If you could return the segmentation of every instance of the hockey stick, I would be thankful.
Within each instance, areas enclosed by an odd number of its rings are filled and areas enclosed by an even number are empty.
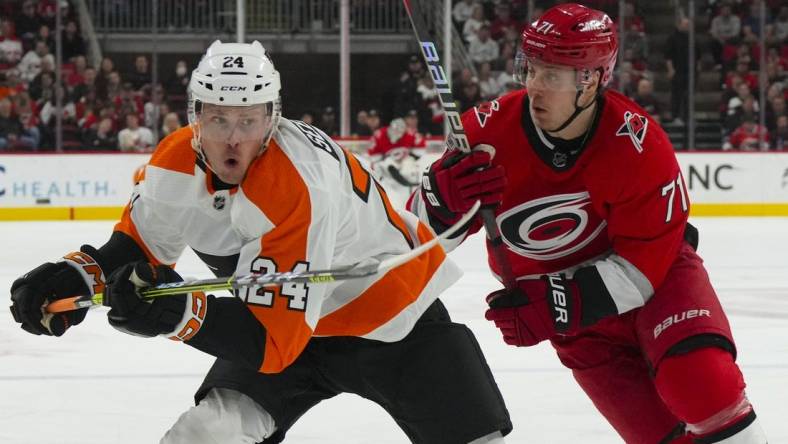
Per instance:
[[[424,13],[419,3],[424,0],[403,0],[408,15],[416,38],[419,43],[422,55],[426,63],[441,104],[449,124],[449,132],[446,142],[448,150],[458,149],[464,152],[470,152],[471,148],[462,123],[460,113],[452,93],[446,73],[440,64],[440,60],[435,43],[427,36],[428,28]],[[486,207],[479,210],[495,260],[501,267],[501,278],[505,287],[510,290],[518,287],[504,249],[502,238],[495,219],[493,208]]]
[[[445,240],[470,221],[479,209],[479,201],[456,223],[443,233],[414,249],[378,262],[362,262],[338,269],[318,270],[302,272],[282,272],[262,274],[253,274],[237,277],[205,279],[167,283],[141,290],[140,294],[145,298],[153,298],[197,291],[230,290],[257,286],[264,287],[278,286],[287,283],[305,283],[318,284],[364,277],[386,272],[415,258],[438,245],[440,241]],[[48,312],[55,313],[102,305],[103,293],[97,293],[93,296],[76,296],[53,301],[45,307]]]

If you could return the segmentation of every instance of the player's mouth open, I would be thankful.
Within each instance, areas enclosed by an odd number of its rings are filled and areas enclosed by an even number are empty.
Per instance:
[[[228,158],[230,159],[226,159],[225,162],[224,162],[227,167],[232,168],[236,167],[238,165],[238,161],[234,158]]]

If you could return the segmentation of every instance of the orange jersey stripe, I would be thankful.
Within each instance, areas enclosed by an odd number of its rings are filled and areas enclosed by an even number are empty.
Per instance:
[[[419,257],[391,270],[351,302],[320,320],[315,330],[315,336],[364,336],[389,321],[418,298],[446,256],[442,248],[433,248]],[[419,223],[417,234],[421,244],[433,238],[433,234],[423,223]]]
[[[122,232],[131,237],[140,248],[141,248],[149,262],[155,265],[160,265],[161,263],[148,248],[136,228],[130,215],[131,204],[128,204],[124,209],[120,221],[115,225],[114,230]]]
[[[291,161],[273,139],[260,159],[252,164],[243,185],[243,191],[276,227],[262,237],[260,249],[262,255],[273,260],[279,270],[291,270],[299,260],[304,260],[307,256],[308,231],[311,224],[311,203],[307,185]],[[250,310],[266,328],[266,350],[260,371],[267,373],[279,372],[295,360],[309,341],[312,331],[305,321],[303,312],[287,309],[288,298],[279,297],[280,288],[276,288],[273,307],[260,307],[249,305]]]

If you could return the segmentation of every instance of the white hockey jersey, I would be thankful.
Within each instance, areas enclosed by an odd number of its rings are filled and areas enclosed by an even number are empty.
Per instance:
[[[432,238],[434,233],[410,213],[395,211],[382,188],[353,154],[339,147],[321,131],[302,122],[282,119],[278,130],[265,151],[251,165],[241,185],[225,190],[214,190],[214,177],[191,148],[192,130],[186,126],[164,139],[138,178],[132,198],[115,229],[132,237],[152,262],[172,265],[188,245],[210,266],[213,258],[226,258],[233,267],[219,272],[243,275],[253,272],[270,272],[336,268],[368,259],[381,259],[404,252]],[[434,249],[384,274],[360,279],[322,284],[291,284],[275,289],[247,289],[237,294],[266,329],[266,349],[260,372],[279,372],[295,360],[312,336],[356,336],[384,341],[395,341],[404,338],[427,307],[461,275],[439,247]]]

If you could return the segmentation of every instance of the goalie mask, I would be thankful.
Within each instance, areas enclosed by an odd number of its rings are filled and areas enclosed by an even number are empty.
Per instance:
[[[209,48],[192,74],[189,87],[188,118],[194,134],[192,146],[207,166],[213,169],[206,156],[203,146],[205,142],[232,145],[254,142],[259,144],[261,154],[277,128],[281,113],[280,90],[280,77],[259,41],[250,44],[234,43],[223,43],[217,40]]]

